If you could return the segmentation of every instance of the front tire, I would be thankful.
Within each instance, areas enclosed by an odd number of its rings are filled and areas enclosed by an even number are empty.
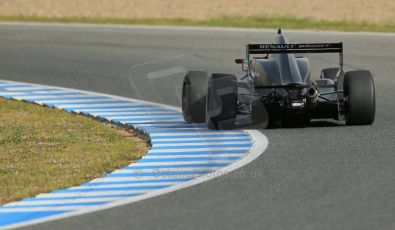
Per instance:
[[[206,116],[206,101],[207,89],[209,78],[208,73],[204,71],[189,71],[186,75],[184,79],[182,90],[182,111],[185,122],[190,123],[201,123],[205,122]]]
[[[374,122],[375,116],[375,93],[374,82],[373,77],[370,71],[362,70],[356,71],[350,71],[345,74],[344,81],[345,119],[347,125],[370,125]]]
[[[206,124],[209,129],[230,129],[234,128],[237,109],[238,94],[237,79],[235,75],[225,74],[212,74],[211,79],[210,77],[207,96],[206,111]]]

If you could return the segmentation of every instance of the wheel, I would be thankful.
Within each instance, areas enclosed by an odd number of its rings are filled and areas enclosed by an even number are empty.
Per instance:
[[[352,71],[346,73],[344,79],[344,93],[345,119],[347,125],[369,125],[374,122],[375,114],[375,93],[374,82],[373,77],[370,71],[362,70]]]
[[[321,78],[325,79],[329,79],[334,80],[338,77],[340,70],[341,69],[336,67],[334,68],[326,68],[321,71]]]
[[[186,75],[184,79],[182,90],[182,111],[184,119],[187,123],[201,123],[205,122],[206,116],[206,101],[207,89],[209,78],[208,72],[203,71],[189,71]]]
[[[228,74],[212,74],[209,83],[207,95],[206,112],[206,123],[209,129],[231,129],[234,127],[237,110],[238,91],[237,84],[237,80],[236,76]]]

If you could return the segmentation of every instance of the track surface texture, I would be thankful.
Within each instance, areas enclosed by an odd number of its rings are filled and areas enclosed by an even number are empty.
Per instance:
[[[196,186],[136,203],[67,219],[31,226],[25,229],[327,229],[395,229],[395,154],[395,111],[394,90],[395,36],[389,35],[295,32],[284,32],[292,42],[304,42],[345,41],[345,69],[371,69],[375,76],[377,105],[376,120],[372,126],[348,127],[338,123],[324,121],[312,123],[310,127],[286,129],[262,130],[269,140],[269,146],[262,156],[248,165],[227,175]],[[196,61],[196,66],[204,66],[210,71],[231,72],[240,73],[239,66],[233,65],[233,57],[243,57],[244,45],[249,42],[271,42],[275,35],[274,31],[153,29],[131,27],[47,26],[0,25],[0,79],[16,80],[82,89],[130,97],[137,97],[179,106],[179,100],[164,93],[180,81],[163,82],[163,96],[154,98],[143,98],[130,85],[130,67],[150,61],[180,55],[192,55]],[[336,64],[336,59],[320,56],[311,61],[314,76],[319,76],[319,68]],[[141,87],[145,87],[142,80]]]

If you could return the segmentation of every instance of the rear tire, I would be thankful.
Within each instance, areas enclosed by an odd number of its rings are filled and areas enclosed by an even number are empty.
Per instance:
[[[209,78],[208,72],[202,71],[189,71],[184,79],[182,91],[182,109],[184,120],[188,123],[201,123],[205,122],[206,116],[206,101],[207,89]]]
[[[370,71],[362,70],[356,71],[350,71],[345,74],[344,81],[345,119],[347,125],[370,125],[374,122],[375,116],[375,93],[374,82],[373,77]]]
[[[209,85],[207,95],[206,124],[209,129],[230,129],[234,128],[237,109],[238,94],[237,79],[235,75],[225,74],[212,74],[212,75],[209,81]]]

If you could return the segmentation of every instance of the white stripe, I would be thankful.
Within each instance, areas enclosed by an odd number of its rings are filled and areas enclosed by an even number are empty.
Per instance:
[[[114,184],[102,184],[87,186],[80,186],[69,188],[70,189],[81,189],[98,188],[117,188],[121,187],[140,186],[146,186],[165,185],[173,185],[181,182],[157,182],[155,183],[132,183]]]
[[[189,127],[191,126],[196,127],[203,127],[207,128],[208,127],[204,124],[195,123],[193,124],[188,124],[184,122],[181,123],[177,122],[169,122],[171,123],[161,124],[142,124],[138,126],[145,127],[154,126],[152,127],[161,126],[175,126],[186,127],[184,126]]]
[[[20,100],[24,100],[28,99],[32,100],[33,99],[44,99],[42,98],[49,99],[55,99],[72,98],[76,98],[74,97],[83,98],[91,98],[95,97],[91,95],[78,94],[74,93],[70,93],[70,95],[36,95],[32,94],[32,95],[21,96],[13,97]],[[96,100],[98,100],[97,98]]]
[[[178,132],[172,133],[156,133],[150,134],[151,137],[162,136],[177,136],[194,135],[198,135],[196,136],[203,135],[216,135],[233,134],[243,134],[239,132],[220,132],[212,131],[208,131],[206,132],[190,132],[176,133]]]
[[[184,148],[166,149],[158,149],[152,150],[152,149],[147,153],[157,153],[170,152],[175,153],[184,152],[192,152],[211,151],[221,151],[240,150],[248,150],[251,148],[249,147],[217,147],[211,148],[213,147],[208,147],[206,148]],[[212,153],[211,155],[213,155]]]
[[[4,83],[0,83],[0,87],[4,87],[18,85],[21,85],[19,84],[5,83]]]
[[[157,126],[157,128],[155,124],[151,124],[148,126],[147,124],[144,124],[140,125],[136,125],[140,128],[143,128],[149,130],[155,130],[159,131],[168,129],[175,130],[179,130],[186,131],[191,130],[189,131],[200,130],[207,131],[207,127],[201,126],[185,126],[185,124],[177,126],[178,125],[172,126],[174,125],[165,125]],[[168,126],[170,127],[167,127]]]
[[[160,168],[154,169],[121,169],[113,171],[111,174],[134,174],[137,176],[142,173],[151,173],[170,172],[181,172],[188,171],[186,172],[201,171],[208,171],[215,170],[220,168],[222,167],[196,167],[194,168],[188,167],[184,168],[168,168],[158,169]],[[144,186],[144,183],[142,183],[141,186]]]
[[[107,177],[95,179],[90,182],[92,182],[96,183],[105,182],[137,182],[143,180],[155,180],[168,179],[187,178],[193,178],[197,176],[195,175],[167,175],[165,176],[149,176],[133,177],[135,176],[127,177]]]
[[[143,110],[150,111],[155,108],[148,107],[146,108],[116,108],[112,109],[108,108],[103,107],[105,108],[89,109],[90,108],[82,109],[77,109],[74,111],[79,112],[91,112],[89,113],[96,112],[106,112],[111,111],[109,112],[122,111],[130,111]]]
[[[11,87],[5,88],[6,90],[11,91],[19,91],[32,90],[36,90],[34,89],[39,90],[48,89],[48,87],[41,87],[37,86],[34,86],[30,87]]]
[[[83,108],[98,107],[102,107],[119,106],[144,106],[144,105],[133,103],[100,103],[96,104],[75,104],[59,105],[55,107],[64,108]]]
[[[208,129],[203,127],[201,128],[185,128],[181,127],[169,128],[153,128],[149,129],[144,127],[139,127],[137,128],[148,130],[151,134],[158,133],[167,133],[162,131],[165,130],[172,130],[172,134],[175,131],[179,130],[182,131],[205,131]],[[140,124],[136,125],[139,126],[140,126]],[[152,130],[153,129],[155,130]]]
[[[102,99],[104,98],[97,99],[98,98],[94,99],[74,99],[56,100],[37,100],[36,103],[49,103],[53,104],[60,103],[67,103],[72,102],[76,103],[89,102],[96,102],[113,101],[119,101],[116,99],[106,98]]]
[[[94,113],[90,113],[91,115],[96,116],[114,116],[127,114],[140,115],[160,114],[165,114],[174,113],[177,111],[158,111],[152,110],[154,111],[147,111],[149,110],[142,112],[135,112],[131,111],[127,112],[108,112]]]
[[[164,159],[173,158],[184,159],[186,158],[209,157],[213,158],[218,157],[239,157],[244,155],[246,154],[200,154],[196,155],[158,155],[152,156],[148,155],[141,157],[144,159]]]
[[[159,169],[161,166],[174,165],[180,165],[199,164],[219,164],[223,163],[228,164],[234,162],[234,160],[208,160],[206,161],[189,161],[171,162],[138,162],[130,164],[129,166],[157,166]]]
[[[155,119],[160,118],[183,118],[180,115],[176,114],[172,115],[174,114],[169,115],[169,113],[161,115],[155,115],[137,116],[132,116],[134,115],[126,116],[111,116],[105,117],[106,119],[111,120],[117,119],[118,120],[123,120],[120,122],[127,122],[128,120],[132,120],[138,118],[136,119],[143,118]]]
[[[63,94],[68,93],[66,94],[71,94],[75,93],[75,94],[77,93],[82,94],[84,93],[73,90],[70,90],[72,89],[65,91],[67,90],[60,90],[51,89],[47,90],[42,90],[32,91],[28,93],[35,94],[50,95]]]
[[[27,94],[25,93],[19,92],[21,93],[17,92],[9,92],[7,91],[3,92],[5,91],[0,91],[0,95],[7,96],[12,95],[10,96],[17,94]]]
[[[143,190],[119,190],[101,191],[81,192],[77,192],[57,193],[53,193],[41,194],[36,197],[45,198],[61,198],[80,197],[99,196],[104,196],[104,195],[108,196],[113,195],[122,195],[136,193],[146,193],[154,190],[156,189],[147,189]]]
[[[181,143],[163,144],[154,144],[155,147],[170,147],[175,146],[173,147],[184,146],[200,146],[205,147],[203,146],[220,145],[218,146],[222,145],[233,144],[231,145],[242,144],[247,144],[252,143],[252,139],[251,141],[235,142],[208,142],[206,143],[203,141],[199,143]]]
[[[134,123],[139,124],[147,123],[160,122],[165,122],[167,121],[163,119],[157,120],[159,119],[155,119],[151,120],[125,120],[119,121],[119,123],[126,124]],[[182,122],[184,118],[174,119],[178,117],[173,118],[169,116],[165,118],[167,118],[172,119],[168,121],[177,121]]]

